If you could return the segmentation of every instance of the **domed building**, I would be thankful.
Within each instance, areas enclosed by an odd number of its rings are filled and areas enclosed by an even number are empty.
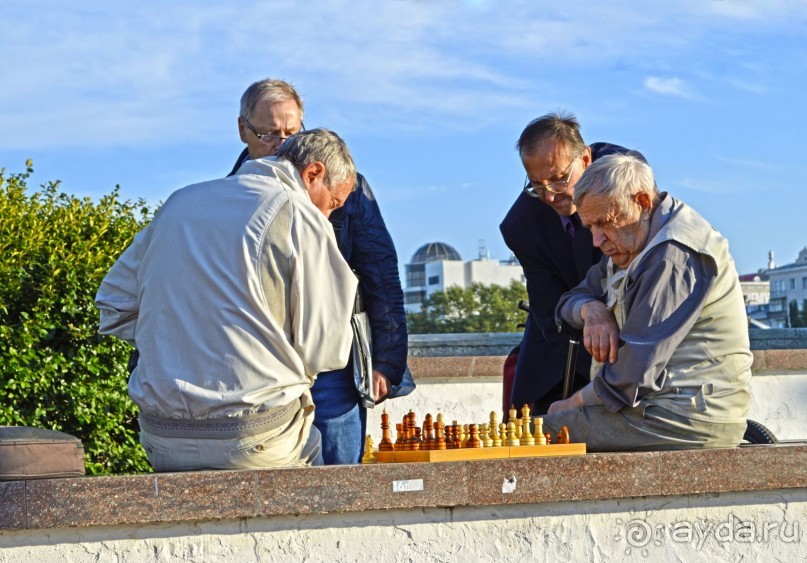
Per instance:
[[[423,300],[433,292],[441,291],[453,286],[468,287],[473,283],[509,285],[512,280],[525,281],[520,265],[514,257],[502,262],[490,259],[484,241],[480,241],[479,258],[464,262],[459,252],[451,245],[441,242],[432,242],[423,245],[415,251],[409,263],[405,265],[406,279],[406,287],[404,291],[406,312],[420,312]]]

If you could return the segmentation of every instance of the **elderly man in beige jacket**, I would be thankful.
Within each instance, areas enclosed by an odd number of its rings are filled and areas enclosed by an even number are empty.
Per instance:
[[[278,467],[321,463],[319,432],[312,425],[314,408],[309,390],[317,373],[342,367],[347,363],[352,337],[350,319],[357,281],[339,251],[327,216],[344,202],[355,184],[356,170],[346,145],[334,132],[314,129],[287,139],[275,157],[252,160],[230,177],[189,186],[172,193],[148,227],[139,233],[104,279],[95,300],[101,314],[100,331],[134,343],[141,355],[129,382],[129,394],[140,409],[141,442],[157,471]]]

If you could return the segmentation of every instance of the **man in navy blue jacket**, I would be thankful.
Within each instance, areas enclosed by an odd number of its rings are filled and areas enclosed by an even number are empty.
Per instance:
[[[358,276],[364,307],[370,321],[372,342],[373,394],[377,402],[384,399],[395,386],[400,385],[406,368],[407,350],[407,328],[396,251],[370,186],[362,175],[358,173],[356,186],[342,207],[334,210],[330,217],[342,255]],[[355,384],[352,362],[343,369],[319,374],[311,392],[316,407],[314,424],[322,434],[323,456],[325,464],[359,463],[362,455],[366,425],[366,412]],[[234,174],[245,160],[274,155],[284,140],[303,129],[303,103],[293,86],[281,80],[265,79],[252,84],[242,96],[238,124],[240,137],[247,146],[241,154],[230,174]]]
[[[581,225],[572,199],[575,184],[593,160],[612,153],[627,153],[629,149],[606,143],[585,145],[579,131],[579,124],[574,115],[561,112],[544,115],[527,125],[516,144],[527,175],[526,185],[499,227],[504,240],[521,264],[526,278],[530,310],[518,359],[510,400],[514,405],[531,404],[534,413],[546,413],[550,404],[561,398],[569,341],[568,335],[559,333],[555,321],[555,308],[561,295],[578,285],[588,270],[601,256],[599,249],[593,247],[590,231]],[[591,356],[579,346],[573,390],[581,389],[589,380]]]

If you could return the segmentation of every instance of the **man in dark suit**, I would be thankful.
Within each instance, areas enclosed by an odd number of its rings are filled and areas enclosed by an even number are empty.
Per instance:
[[[568,335],[559,333],[555,320],[555,308],[562,294],[578,285],[590,267],[600,259],[601,251],[593,247],[591,233],[581,225],[573,200],[574,185],[593,160],[612,153],[627,153],[629,149],[606,143],[597,143],[587,146],[580,135],[578,122],[573,114],[561,112],[545,115],[529,123],[516,144],[527,176],[527,184],[499,227],[505,242],[521,263],[527,282],[530,310],[518,359],[510,402],[516,405],[532,404],[534,413],[546,413],[550,404],[561,398],[569,341]],[[581,389],[589,380],[591,356],[579,346],[573,390]]]

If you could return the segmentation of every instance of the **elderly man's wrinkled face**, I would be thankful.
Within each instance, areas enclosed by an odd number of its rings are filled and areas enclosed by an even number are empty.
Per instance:
[[[631,202],[632,209],[622,212],[609,196],[589,194],[582,197],[577,208],[578,214],[583,224],[591,230],[594,246],[599,248],[606,256],[610,257],[615,265],[623,269],[627,267],[645,247],[649,231],[649,211],[646,207],[635,200]],[[651,201],[648,196],[647,201]]]
[[[326,170],[324,166],[321,162],[316,161],[306,166],[301,172],[301,177],[312,202],[327,218],[334,210],[344,205],[346,200],[352,191],[354,186],[355,181],[347,181],[329,184],[325,182]]]
[[[275,155],[283,141],[290,136],[299,132],[302,127],[302,117],[299,106],[293,100],[277,102],[270,102],[262,99],[256,105],[248,121],[242,117],[238,118],[239,131],[241,140],[246,143],[251,158],[255,159]]]

